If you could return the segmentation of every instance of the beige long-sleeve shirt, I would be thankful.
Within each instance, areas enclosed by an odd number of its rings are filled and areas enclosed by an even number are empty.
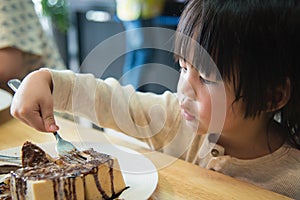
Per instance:
[[[162,95],[157,95],[150,93],[143,93],[135,92],[133,88],[129,86],[123,87],[114,79],[110,78],[105,80],[95,79],[93,75],[89,74],[75,74],[70,71],[57,71],[51,70],[54,85],[53,92],[55,109],[59,111],[70,112],[86,118],[103,127],[111,128],[147,142],[152,149],[158,150],[193,163],[202,167],[216,171],[296,199],[300,199],[300,151],[286,144],[271,154],[259,158],[248,160],[242,160],[224,154],[224,148],[215,144],[214,135],[208,135],[202,138],[194,134],[185,124],[184,120],[181,115],[180,107],[175,93],[166,92]]]

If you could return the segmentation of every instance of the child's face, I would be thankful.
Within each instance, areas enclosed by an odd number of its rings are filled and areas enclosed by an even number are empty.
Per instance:
[[[241,102],[236,102],[233,104],[235,98],[232,84],[227,84],[216,80],[215,75],[211,74],[209,78],[188,63],[181,59],[179,61],[181,68],[181,73],[178,85],[178,98],[179,98],[183,116],[190,127],[199,134],[214,133],[236,132],[244,121],[243,112],[243,106]]]

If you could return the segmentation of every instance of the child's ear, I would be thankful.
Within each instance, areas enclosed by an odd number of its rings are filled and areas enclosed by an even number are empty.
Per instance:
[[[275,106],[274,104],[271,108],[271,101],[268,107],[269,108],[268,111],[270,111],[270,112],[279,110],[285,106],[288,102],[290,98],[291,85],[290,80],[289,78],[286,78],[286,80],[285,84],[280,87],[276,88],[276,91],[274,91],[276,96],[275,103],[276,101]]]

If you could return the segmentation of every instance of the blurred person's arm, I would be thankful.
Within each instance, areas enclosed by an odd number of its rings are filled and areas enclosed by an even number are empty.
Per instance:
[[[12,92],[8,87],[7,85],[7,81],[14,78],[22,79],[31,71],[33,67],[31,66],[38,66],[39,64],[39,60],[38,56],[31,55],[20,50],[12,47],[9,47],[5,48],[1,48],[0,51],[0,88]]]

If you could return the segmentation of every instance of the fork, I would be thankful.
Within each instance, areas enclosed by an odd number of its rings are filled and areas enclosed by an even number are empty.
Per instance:
[[[86,160],[86,158],[85,157],[81,155],[81,153],[72,143],[65,140],[60,136],[58,132],[55,132],[53,133],[55,137],[57,142],[55,148],[59,156],[66,156],[71,159],[72,158],[77,160],[78,161]],[[21,81],[17,79],[12,79],[8,81],[8,85],[15,93],[21,84]]]
[[[0,156],[0,163],[1,161],[4,162],[12,163],[20,165],[22,164],[21,161],[20,157],[15,156],[1,155]]]

